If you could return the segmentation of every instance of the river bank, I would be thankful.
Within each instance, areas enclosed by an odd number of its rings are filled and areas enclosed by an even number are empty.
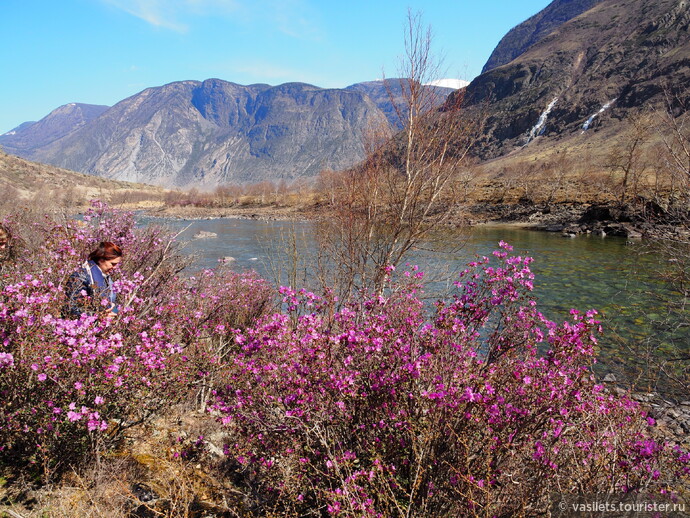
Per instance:
[[[690,447],[690,399],[679,402],[670,401],[658,393],[632,393],[631,398],[639,403],[653,421],[651,422],[652,432],[659,440],[671,442],[685,448]],[[627,392],[622,389],[615,390],[618,395],[623,395]]]
[[[590,234],[602,236],[615,236],[633,239],[648,238],[666,238],[687,240],[690,236],[687,213],[683,214],[671,213],[655,204],[648,202],[635,207],[628,205],[585,203],[565,203],[545,205],[523,204],[491,204],[487,203],[471,205],[467,210],[472,224],[491,223],[514,223],[533,230],[561,233],[564,237],[573,237],[580,234]]]
[[[169,206],[161,204],[155,207],[145,207],[141,209],[148,217],[170,219],[190,220],[231,219],[244,219],[268,221],[310,220],[318,217],[319,211],[313,207],[299,206],[285,206],[269,204],[260,205],[221,207]]]

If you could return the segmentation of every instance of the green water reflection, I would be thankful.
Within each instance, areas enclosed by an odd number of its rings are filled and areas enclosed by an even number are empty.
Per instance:
[[[678,391],[658,369],[660,362],[686,357],[690,351],[690,328],[676,325],[688,317],[687,313],[672,313],[668,301],[677,300],[679,294],[672,291],[661,279],[659,274],[669,265],[660,256],[648,253],[646,243],[614,237],[582,236],[567,238],[555,234],[508,227],[479,227],[472,230],[466,245],[455,260],[464,263],[471,254],[487,255],[501,239],[511,244],[516,254],[533,256],[534,262],[531,267],[535,275],[535,293],[542,311],[547,318],[558,322],[568,319],[570,308],[582,310],[597,309],[604,325],[604,333],[600,340],[597,370],[602,375],[612,371],[619,379],[636,380],[639,389],[658,390],[687,399],[687,394],[669,393]],[[681,377],[683,362],[675,364],[671,361],[665,364],[665,369]]]

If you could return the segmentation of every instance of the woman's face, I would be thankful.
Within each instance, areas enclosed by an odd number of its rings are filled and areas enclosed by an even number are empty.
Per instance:
[[[102,260],[97,263],[103,274],[108,274],[112,272],[120,263],[122,259],[121,257],[119,257],[109,260]]]

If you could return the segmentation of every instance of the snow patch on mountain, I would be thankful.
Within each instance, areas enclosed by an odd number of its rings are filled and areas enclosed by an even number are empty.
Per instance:
[[[425,84],[425,86],[431,86],[458,89],[466,87],[471,82],[461,79],[445,78],[441,79],[435,80]]]

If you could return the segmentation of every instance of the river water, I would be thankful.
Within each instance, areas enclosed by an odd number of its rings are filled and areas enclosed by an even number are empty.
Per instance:
[[[516,254],[533,256],[535,262],[530,266],[535,274],[535,292],[542,312],[550,319],[560,321],[567,319],[570,308],[582,310],[597,309],[603,318],[605,331],[600,343],[598,370],[602,373],[612,372],[625,376],[652,368],[644,360],[649,350],[668,358],[687,356],[690,351],[690,329],[683,327],[672,331],[664,301],[674,296],[656,275],[664,266],[663,259],[651,254],[641,254],[643,243],[614,237],[584,236],[565,238],[559,234],[533,231],[514,227],[498,226],[480,226],[465,232],[450,231],[441,236],[451,252],[436,253],[417,251],[408,261],[433,275],[440,270],[460,271],[477,256],[489,255],[502,239],[512,245]],[[222,258],[231,258],[232,267],[239,270],[252,269],[274,283],[287,283],[288,279],[296,279],[297,288],[308,284],[310,274],[308,264],[315,254],[314,228],[310,222],[263,221],[243,219],[213,219],[188,221],[165,220],[165,224],[181,232],[180,238],[188,243],[184,251],[195,255],[194,268],[215,267]],[[441,293],[455,276],[450,274],[445,283],[433,282],[426,292]],[[204,232],[211,233],[216,237],[194,237]]]

